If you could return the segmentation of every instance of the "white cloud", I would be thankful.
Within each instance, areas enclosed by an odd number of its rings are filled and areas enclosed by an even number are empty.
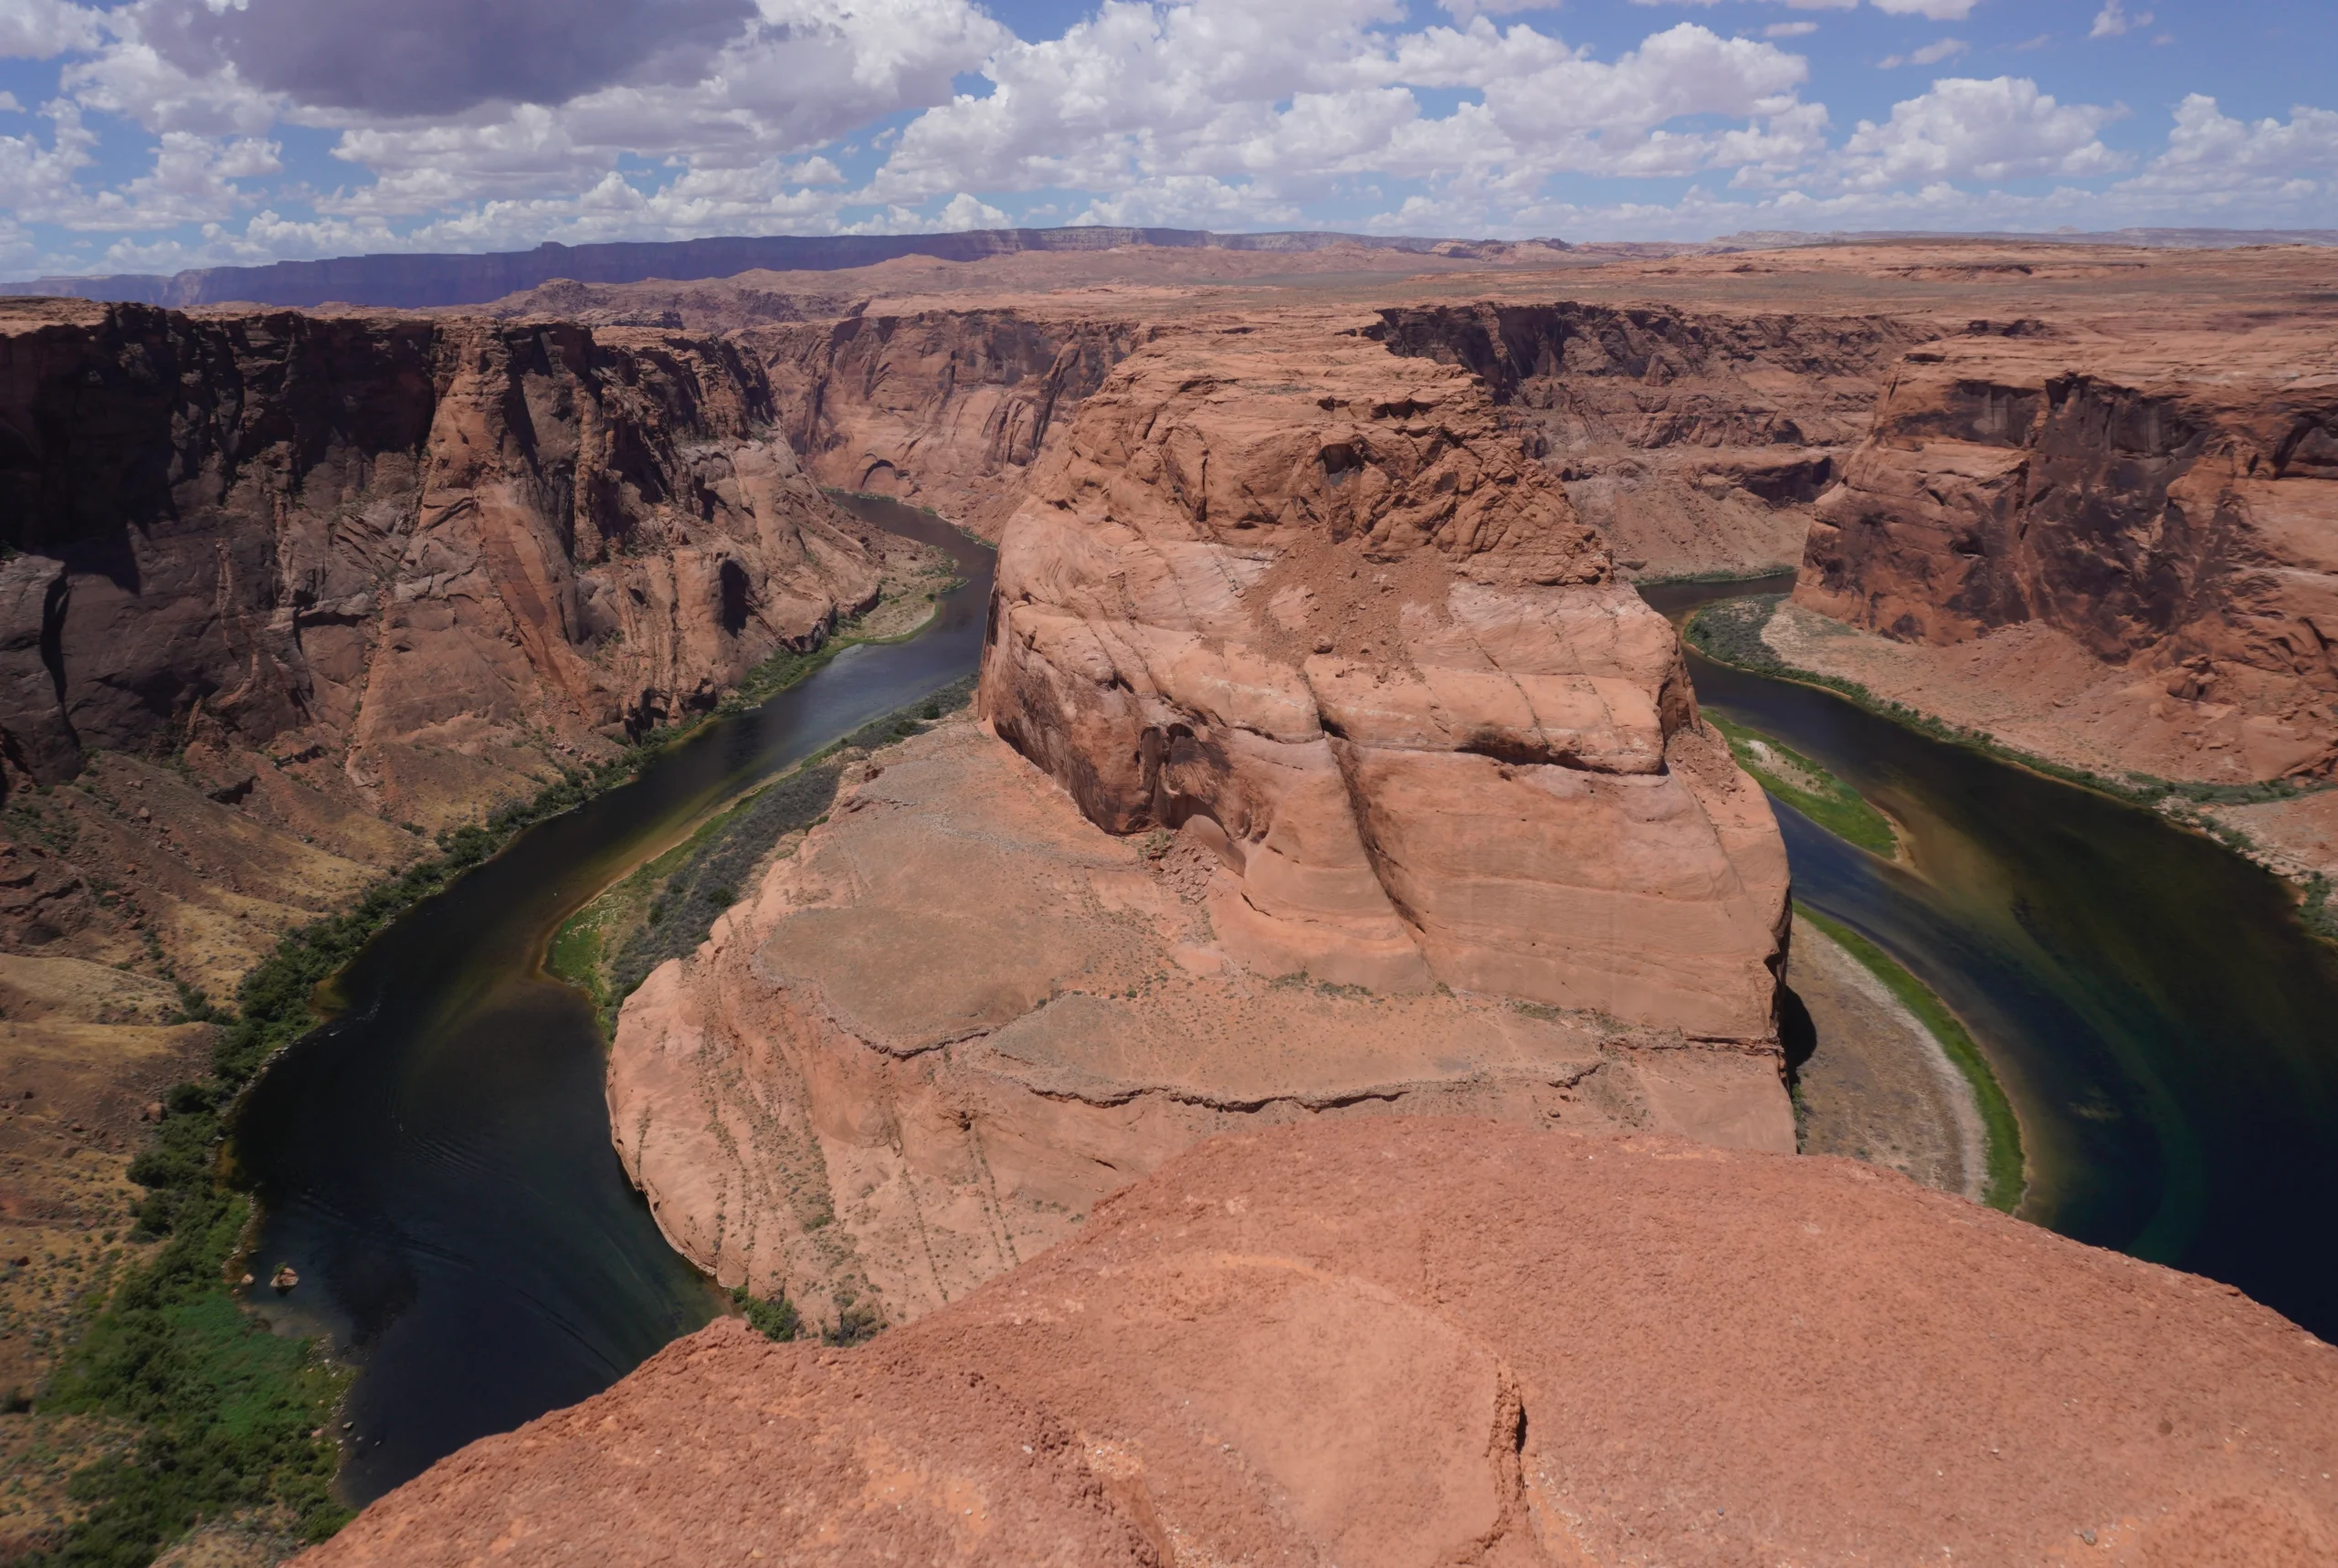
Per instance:
[[[1943,38],[1903,55],[1888,56],[1878,64],[1883,68],[1893,68],[1909,64],[1930,66],[1962,55],[1969,51],[1969,46],[1960,39]]]
[[[1511,16],[1523,13],[1558,9],[1560,0],[1437,0],[1438,6],[1465,23],[1479,16]]]
[[[1818,24],[1807,20],[1772,24],[1763,28],[1763,37],[1771,39],[1787,38],[1808,36],[1818,32]]]
[[[1994,182],[2042,176],[2080,178],[2120,172],[2131,160],[2102,144],[2097,132],[2123,111],[2115,108],[2059,102],[2028,79],[2002,77],[1990,79],[1943,78],[1921,96],[1896,103],[1890,120],[1880,124],[1862,120],[1827,170],[1839,186],[1868,191],[1946,181]]]
[[[2218,199],[2298,200],[2338,186],[2338,112],[2304,106],[2294,107],[2288,121],[2267,118],[2250,124],[2223,114],[2214,98],[2192,93],[2178,105],[2166,150],[2122,189]]]
[[[2154,13],[2145,11],[2130,17],[2124,11],[2122,0],[2106,0],[2095,17],[2089,35],[2091,39],[2121,36],[2132,30],[2148,27],[2154,19]]]
[[[25,106],[10,92],[0,89],[0,112],[25,113]]]
[[[1918,16],[1935,21],[1962,21],[1968,18],[1977,0],[1871,0],[1876,8],[1891,15]]]
[[[0,0],[0,58],[46,59],[68,51],[94,48],[100,40],[103,17],[98,11],[72,5],[64,0]]]

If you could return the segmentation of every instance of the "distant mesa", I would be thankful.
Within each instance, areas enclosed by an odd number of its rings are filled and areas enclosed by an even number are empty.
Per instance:
[[[1027,252],[1099,251],[1126,246],[1301,253],[1347,246],[1431,255],[1464,256],[1504,247],[1499,242],[1307,232],[1227,234],[1166,228],[1076,226],[1048,229],[999,229],[905,236],[726,237],[672,242],[618,242],[571,247],[550,241],[531,250],[479,254],[384,254],[184,270],[175,274],[44,279],[0,284],[0,294],[71,297],[182,307],[238,301],[301,308],[334,303],[409,309],[484,303],[560,279],[617,285],[656,278],[681,281],[729,277],[753,270],[839,270],[916,255],[962,262]],[[1562,239],[1523,242],[1565,251]]]

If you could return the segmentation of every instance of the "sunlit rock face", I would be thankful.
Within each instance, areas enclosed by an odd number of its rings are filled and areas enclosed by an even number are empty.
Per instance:
[[[1199,834],[1221,858],[1207,907],[1218,937],[1243,964],[1394,993],[1445,986],[1578,1009],[1714,1039],[1770,1039],[1787,881],[1784,851],[1766,804],[1699,720],[1672,628],[1612,574],[1605,542],[1577,517],[1555,480],[1501,433],[1483,383],[1458,367],[1397,357],[1362,334],[1247,323],[1168,335],[1124,361],[1039,464],[1004,535],[981,704],[999,734],[1058,780],[1092,821],[1118,835],[1155,827]]]

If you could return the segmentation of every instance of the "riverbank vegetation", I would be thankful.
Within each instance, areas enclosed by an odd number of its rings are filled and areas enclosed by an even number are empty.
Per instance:
[[[1970,749],[2027,771],[2140,806],[2215,838],[2227,847],[2289,879],[2301,890],[2301,921],[2315,936],[2338,943],[2338,911],[2332,909],[2329,879],[2319,874],[2287,875],[2245,831],[2213,816],[2214,807],[2256,805],[2297,798],[2317,788],[2285,778],[2235,784],[2170,780],[2138,771],[2115,777],[2046,758],[2006,743],[1986,731],[1954,724],[1894,700],[1880,698],[1862,684],[1789,664],[1770,647],[1762,635],[1785,595],[1768,595],[1717,601],[1692,613],[1682,627],[1683,639],[1703,656],[1755,674],[1826,689],[1932,739]]]
[[[1847,950],[1901,1001],[1934,1038],[1970,1087],[1983,1123],[1985,1174],[1984,1202],[2009,1214],[2018,1206],[2026,1186],[2026,1162],[2018,1117],[1992,1068],[1965,1026],[1930,988],[1870,940],[1851,928],[1798,902],[1793,907],[1796,920],[1805,921]]]
[[[74,1475],[68,1494],[86,1510],[58,1541],[26,1561],[82,1568],[139,1568],[199,1523],[240,1521],[293,1542],[323,1540],[351,1516],[331,1492],[341,1457],[334,1415],[348,1378],[310,1341],[278,1337],[237,1296],[255,1220],[250,1201],[237,1186],[227,1142],[236,1103],[274,1056],[317,1026],[319,998],[335,974],[384,926],[500,850],[517,834],[629,779],[652,757],[718,715],[762,701],[802,680],[854,641],[900,640],[930,615],[896,636],[861,637],[848,621],[818,649],[766,659],[726,703],[651,733],[593,768],[571,770],[534,795],[439,835],[437,854],[370,888],[351,909],[287,934],[242,980],[231,1008],[182,984],[182,1020],[213,1026],[208,1075],[168,1089],[159,1127],[129,1172],[146,1193],[136,1212],[138,1239],[162,1241],[159,1252],[124,1276],[61,1360],[38,1408],[128,1422],[140,1433],[130,1451],[96,1461]],[[956,582],[949,577],[923,595],[930,601]]]
[[[1725,737],[1736,760],[1767,792],[1826,830],[1861,848],[1890,860],[1899,855],[1898,837],[1889,818],[1856,790],[1840,781],[1825,767],[1772,737],[1740,724],[1709,707],[1703,716]]]

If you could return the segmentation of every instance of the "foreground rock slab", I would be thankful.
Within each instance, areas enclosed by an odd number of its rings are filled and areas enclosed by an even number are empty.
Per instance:
[[[311,1568],[470,1563],[2109,1563],[2151,1568],[2327,1563],[2338,1540],[2338,1352],[2221,1286],[2082,1246],[1848,1161],[1725,1152],[1659,1137],[1592,1138],[1448,1121],[1381,1120],[1225,1137],[1190,1152],[1104,1206],[1079,1237],[947,1310],[855,1351],[766,1342],[729,1321],[677,1343],[605,1394],[449,1457],[301,1561]]]
[[[1228,956],[1212,913],[1241,896],[1233,874],[1195,835],[1127,839],[1101,831],[1042,773],[973,722],[960,720],[879,754],[795,852],[775,861],[754,894],[720,919],[695,957],[659,967],[624,1006],[609,1065],[611,1120],[619,1152],[675,1246],[723,1284],[790,1298],[827,1327],[902,1321],[929,1311],[1073,1233],[1095,1202],[1194,1142],[1236,1127],[1426,1110],[1529,1124],[1661,1129],[1724,1143],[1791,1151],[1794,1123],[1775,1053],[1712,1047],[1587,1015],[1449,994],[1389,995],[1246,972]]]

